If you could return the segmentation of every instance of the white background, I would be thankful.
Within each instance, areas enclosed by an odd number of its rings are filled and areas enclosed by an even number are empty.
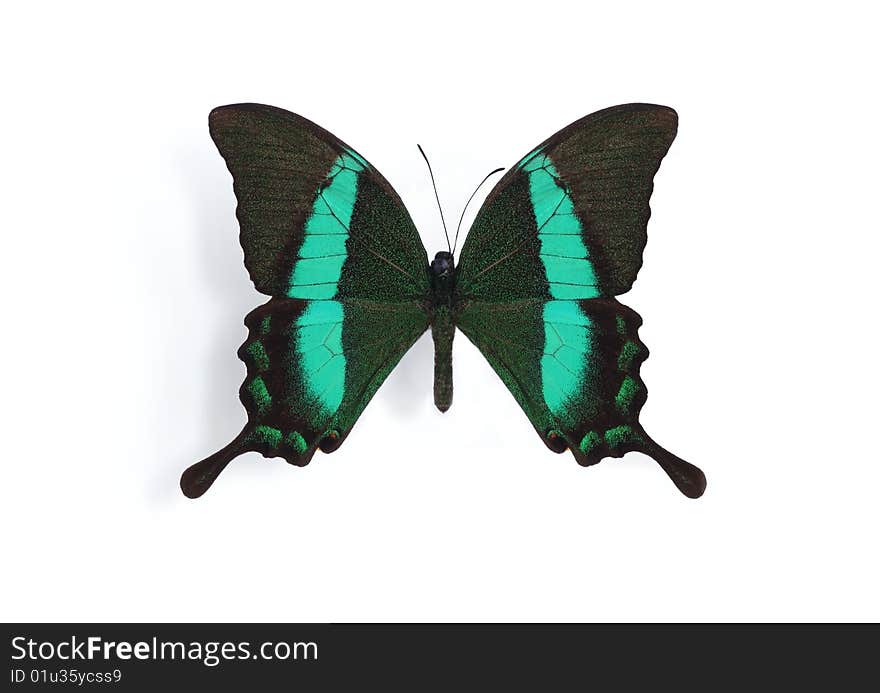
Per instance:
[[[867,3],[739,3],[729,11],[666,3],[543,2],[389,4],[216,2],[199,6],[61,4],[3,11],[2,26],[2,191],[3,413],[0,606],[3,620],[880,620],[877,499],[880,489],[877,442],[878,119],[876,25]],[[206,497],[187,501],[177,488],[180,471],[230,441],[246,419],[236,394],[245,370],[234,354],[246,335],[242,316],[266,299],[252,288],[242,264],[230,177],[207,132],[210,108],[241,101],[270,103],[301,113],[348,141],[382,171],[404,198],[432,255],[445,244],[418,141],[431,157],[448,217],[455,219],[474,185],[494,166],[509,166],[545,137],[582,115],[615,104],[641,100],[671,105],[680,113],[680,133],[657,177],[644,269],[625,301],[644,317],[641,335],[653,354],[642,370],[651,393],[641,421],[659,442],[707,471],[709,490],[698,502],[683,498],[654,463],[637,453],[588,469],[548,452],[488,364],[461,334],[455,342],[455,404],[445,416],[431,407],[431,338],[419,341],[378,393],[342,449],[301,469],[251,453],[233,462]]]

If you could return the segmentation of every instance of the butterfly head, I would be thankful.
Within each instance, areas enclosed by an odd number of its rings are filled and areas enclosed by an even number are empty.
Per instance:
[[[451,253],[445,251],[441,251],[436,254],[434,259],[431,263],[431,269],[432,275],[436,278],[446,278],[451,277],[454,272],[454,259]]]

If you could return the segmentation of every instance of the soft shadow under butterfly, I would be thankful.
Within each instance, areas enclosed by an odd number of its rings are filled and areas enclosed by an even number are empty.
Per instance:
[[[186,470],[181,479],[182,492],[194,499],[205,492],[232,458],[251,450],[297,465],[307,465],[318,447],[327,454],[340,447],[369,400],[412,344],[430,327],[435,347],[434,402],[444,412],[452,402],[452,342],[457,327],[478,347],[516,399],[548,448],[560,454],[568,449],[584,467],[635,450],[654,458],[686,497],[698,498],[707,486],[703,472],[657,445],[637,422],[647,394],[638,370],[648,351],[636,334],[642,319],[614,298],[630,289],[642,262],[653,177],[676,134],[677,114],[668,107],[644,104],[621,105],[591,114],[566,127],[527,154],[495,185],[475,218],[455,266],[453,248],[429,260],[409,213],[387,180],[359,154],[330,133],[298,115],[266,105],[242,104],[217,108],[209,116],[210,132],[232,175],[245,264],[257,289],[273,298],[246,316],[249,337],[238,352],[248,371],[239,395],[249,414],[245,428],[228,446]]]

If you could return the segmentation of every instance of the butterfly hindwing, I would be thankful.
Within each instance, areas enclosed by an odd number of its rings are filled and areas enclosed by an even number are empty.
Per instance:
[[[245,320],[250,334],[238,353],[247,366],[247,377],[239,395],[252,417],[247,429],[260,435],[248,434],[259,451],[283,457],[293,464],[305,464],[317,447],[328,453],[339,446],[380,384],[425,328],[426,322],[421,306],[413,303],[380,303],[356,299],[318,300],[283,299],[273,300],[251,312]]]
[[[273,297],[245,319],[250,335],[238,353],[247,366],[247,377],[239,395],[248,412],[248,425],[230,445],[186,471],[180,484],[187,495],[196,496],[204,492],[231,459],[250,449],[300,465],[308,463],[317,448],[330,453],[340,445],[382,381],[428,325],[427,256],[407,210],[390,185],[363,157],[326,131],[300,116],[270,106],[244,104],[216,109],[210,115],[210,131],[233,176],[245,263],[257,289]]]
[[[657,446],[638,424],[638,415],[647,393],[637,371],[648,352],[637,336],[640,317],[613,297],[630,289],[641,265],[654,174],[676,134],[676,113],[666,107],[637,104],[606,109],[571,124],[528,154],[497,183],[478,214],[461,251],[456,288],[456,324],[478,346],[516,398],[547,446],[559,453],[569,448],[580,463],[586,465],[636,449],[653,456],[686,495],[699,496],[706,485],[701,471]]]

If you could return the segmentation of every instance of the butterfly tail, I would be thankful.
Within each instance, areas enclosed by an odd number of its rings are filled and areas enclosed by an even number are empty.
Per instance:
[[[696,466],[676,456],[658,444],[648,436],[642,432],[640,444],[637,449],[654,459],[666,473],[679,490],[687,497],[695,499],[703,495],[707,485],[706,475]]]
[[[222,449],[186,469],[181,476],[180,483],[181,489],[186,496],[194,499],[199,497],[206,492],[229,463],[236,457],[246,451],[244,444],[246,428],[235,439]]]

